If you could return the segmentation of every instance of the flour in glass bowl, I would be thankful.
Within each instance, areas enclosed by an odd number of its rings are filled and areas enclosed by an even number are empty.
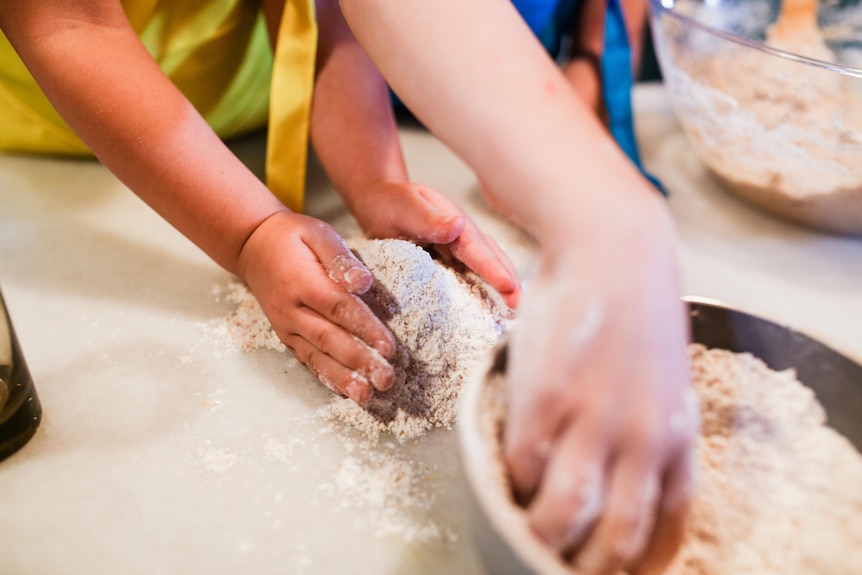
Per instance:
[[[739,45],[692,28],[667,16],[657,21],[656,46],[666,85],[681,124],[699,157],[724,184],[729,191],[764,210],[813,228],[840,233],[862,234],[862,100],[862,78]],[[717,4],[681,1],[673,9],[716,29],[752,28],[769,31],[763,1]],[[835,58],[829,49],[813,43],[787,44],[787,37],[777,46],[830,63]],[[821,32],[835,43],[841,36],[858,41],[859,29],[840,23],[825,27]],[[841,51],[842,60],[850,60],[851,50]],[[840,14],[849,17],[852,9],[846,8]]]

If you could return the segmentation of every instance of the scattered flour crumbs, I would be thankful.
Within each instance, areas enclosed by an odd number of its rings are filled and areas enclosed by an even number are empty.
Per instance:
[[[750,354],[739,354],[694,344],[689,347],[692,379],[702,413],[702,432],[696,444],[700,478],[683,547],[666,575],[857,575],[862,567],[862,458],[849,441],[825,424],[825,412],[810,389],[799,382],[793,370],[777,372]],[[491,449],[499,455],[499,436],[506,407],[500,401],[501,376],[489,377],[480,402],[482,432]],[[508,494],[507,482],[499,459],[493,482]]]
[[[337,508],[362,508],[367,512],[362,527],[378,536],[399,536],[408,541],[453,540],[453,531],[426,518],[435,500],[428,481],[434,470],[422,463],[397,453],[396,444],[418,439],[435,427],[451,428],[455,420],[458,393],[464,379],[475,363],[500,340],[512,320],[511,312],[499,296],[474,274],[444,265],[421,248],[407,241],[354,239],[347,243],[375,276],[375,284],[362,298],[385,323],[399,341],[393,362],[397,381],[389,391],[377,394],[363,407],[344,397],[335,397],[315,414],[326,423],[323,433],[335,433],[347,452],[332,482],[323,486],[323,491],[337,500]],[[230,285],[225,298],[236,307],[231,314],[210,330],[245,352],[263,348],[286,351],[250,291],[241,283]]]

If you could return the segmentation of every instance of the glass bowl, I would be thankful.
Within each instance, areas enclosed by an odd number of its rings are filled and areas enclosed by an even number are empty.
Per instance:
[[[653,40],[664,83],[684,133],[703,162],[728,191],[761,210],[817,230],[842,234],[862,235],[862,0],[823,0],[818,5],[818,24],[805,29],[796,26],[778,32],[774,25],[779,14],[780,0],[650,0]]]

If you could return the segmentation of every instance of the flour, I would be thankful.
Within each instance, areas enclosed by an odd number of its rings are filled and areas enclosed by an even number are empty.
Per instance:
[[[737,195],[764,209],[797,222],[825,230],[848,233],[862,233],[862,139],[862,79],[817,66],[797,62],[762,51],[733,47],[732,42],[678,28],[681,23],[665,18],[656,42],[666,84],[681,124],[703,162]],[[832,54],[824,46],[820,49],[803,38],[801,48],[784,37],[782,47],[798,51],[813,50],[812,56],[828,61]],[[689,17],[709,23],[708,8],[694,11]],[[745,2],[740,10],[754,10]]]
[[[450,428],[455,421],[458,392],[467,373],[482,356],[498,342],[511,321],[512,313],[501,298],[470,272],[445,265],[418,246],[403,240],[353,240],[347,243],[370,270],[376,282],[362,298],[394,334],[398,346],[392,363],[396,373],[395,385],[387,392],[376,392],[371,401],[362,407],[349,399],[334,396],[312,414],[326,425],[318,431],[324,435],[334,434],[346,453],[334,471],[333,479],[320,486],[321,493],[334,502],[335,510],[362,510],[355,527],[375,537],[396,537],[408,542],[450,542],[458,538],[454,529],[430,519],[435,501],[434,469],[402,453],[398,448],[408,440],[418,441],[433,428]],[[209,334],[221,340],[221,348],[234,352],[264,349],[286,352],[250,290],[240,282],[216,291],[217,297],[226,299],[234,307],[228,316],[207,326]],[[198,454],[201,465],[214,474],[224,473],[237,463],[238,456],[207,443]],[[284,441],[268,436],[263,444],[266,459],[295,467],[292,453],[306,441],[297,437]],[[287,352],[284,361],[297,361]]]
[[[692,511],[691,524],[682,550],[669,574],[717,575],[721,574],[848,575],[859,573],[862,556],[862,457],[844,437],[825,425],[825,414],[810,388],[799,383],[793,371],[775,372],[749,354],[736,354],[695,345],[690,350],[693,383],[700,399],[702,414],[702,433],[696,446],[702,475]]]
[[[262,310],[257,300],[245,284],[238,282],[233,282],[225,286],[214,287],[213,294],[217,300],[225,300],[232,305],[232,310],[227,316],[203,325],[207,331],[210,340],[218,343],[220,354],[224,356],[261,349],[269,349],[277,351],[287,351],[286,346],[281,342]],[[295,359],[290,358],[291,363],[297,363]]]
[[[473,273],[461,273],[435,260],[422,248],[404,240],[353,240],[347,243],[375,276],[375,283],[363,298],[376,315],[382,319],[397,340],[397,350],[392,362],[396,375],[394,386],[386,392],[377,392],[366,405],[360,406],[350,399],[334,397],[321,413],[328,420],[351,427],[374,441],[381,433],[388,432],[403,441],[421,436],[434,427],[450,428],[455,421],[457,396],[466,375],[479,359],[499,341],[511,318],[511,310]]]
[[[196,451],[196,455],[199,467],[208,473],[214,475],[223,475],[233,468],[241,458],[228,448],[216,446],[210,440],[206,440]]]
[[[365,510],[366,514],[357,521],[356,527],[376,537],[398,537],[407,542],[454,541],[457,537],[451,529],[442,527],[427,517],[434,504],[434,495],[427,485],[433,475],[432,470],[418,461],[397,455],[387,450],[370,449],[366,446],[356,450],[341,462],[333,481],[321,486],[321,490],[332,496],[337,496],[339,510],[354,507]]]
[[[754,356],[694,345],[689,346],[692,382],[702,410],[702,431],[695,446],[701,477],[693,499],[692,511],[682,548],[666,575],[857,575],[862,560],[862,457],[844,437],[825,425],[825,414],[810,388],[800,384],[792,370],[775,372]],[[501,391],[505,379],[499,375],[489,378],[480,400],[480,432],[496,456],[492,472],[499,480],[498,488],[509,490],[500,452],[501,427],[506,410]]]

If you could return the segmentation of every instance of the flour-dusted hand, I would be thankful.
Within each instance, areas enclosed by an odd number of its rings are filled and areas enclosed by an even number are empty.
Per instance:
[[[444,256],[451,256],[460,261],[476,273],[503,296],[507,304],[513,307],[517,305],[521,290],[520,281],[513,264],[493,239],[483,233],[469,216],[451,199],[430,187],[408,182],[382,180],[366,186],[362,193],[348,198],[349,208],[368,237],[406,239],[425,245],[431,245]]]
[[[588,263],[588,257],[545,262],[522,303],[518,326],[511,341],[508,386],[510,408],[504,436],[505,454],[516,495],[527,509],[530,525],[540,538],[575,565],[580,574],[655,573],[667,566],[680,542],[693,478],[692,441],[698,427],[698,416],[689,382],[684,332],[685,310],[663,260],[671,250],[654,250],[656,242],[646,239],[628,248],[632,254],[623,265]]]
[[[584,574],[615,574],[622,566],[641,573],[659,570],[678,549],[691,479],[691,454],[696,415],[687,403],[686,317],[680,294],[672,223],[666,204],[633,165],[532,34],[511,3],[486,0],[340,0],[340,5],[352,30],[400,98],[418,118],[471,168],[497,205],[533,234],[540,245],[543,268],[523,302],[510,349],[509,397],[510,415],[504,437],[505,457],[536,534],[566,556]]]
[[[394,382],[394,372],[387,360],[395,353],[395,342],[391,333],[358,296],[371,288],[373,277],[363,264],[354,256],[334,229],[323,221],[282,210],[261,223],[245,244],[239,259],[239,272],[257,298],[278,336],[324,384],[360,403],[366,402],[376,390],[387,390]]]

